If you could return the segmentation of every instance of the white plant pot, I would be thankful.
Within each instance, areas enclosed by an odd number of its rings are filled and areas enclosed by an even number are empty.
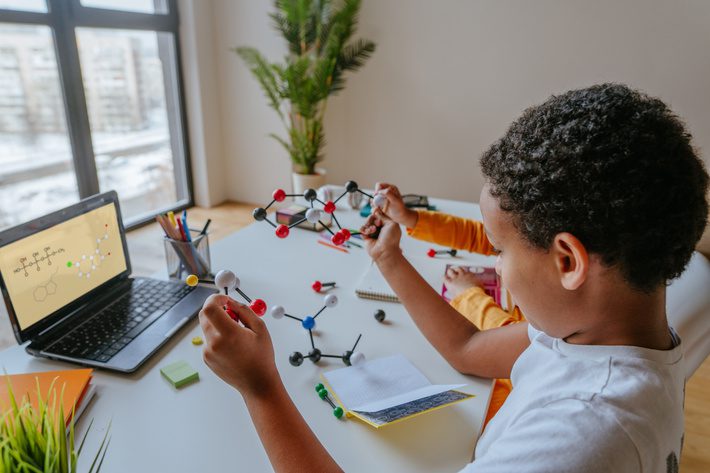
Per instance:
[[[293,191],[294,194],[303,194],[305,190],[311,188],[316,190],[325,184],[326,176],[326,170],[321,168],[316,168],[316,174],[302,174],[294,172],[292,173]]]

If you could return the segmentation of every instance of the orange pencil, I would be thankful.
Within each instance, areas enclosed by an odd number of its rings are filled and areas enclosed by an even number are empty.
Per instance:
[[[317,243],[337,250],[345,253],[349,253],[349,251],[343,248],[327,243],[321,240],[317,240]]]

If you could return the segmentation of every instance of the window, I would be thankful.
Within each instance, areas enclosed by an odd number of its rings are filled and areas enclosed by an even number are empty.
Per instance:
[[[178,59],[176,0],[0,0],[0,230],[61,208],[89,195],[113,189],[119,194],[124,220],[129,227],[145,222],[159,212],[187,207],[192,201]]]

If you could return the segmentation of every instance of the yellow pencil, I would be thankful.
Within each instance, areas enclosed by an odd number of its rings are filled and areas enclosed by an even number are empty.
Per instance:
[[[173,226],[173,227],[177,227],[177,223],[173,211],[169,211],[167,214],[168,217],[170,222]]]

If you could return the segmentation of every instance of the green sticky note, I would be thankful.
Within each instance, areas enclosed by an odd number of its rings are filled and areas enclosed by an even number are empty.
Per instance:
[[[185,361],[179,361],[163,367],[160,371],[161,373],[175,388],[180,388],[186,385],[199,380],[199,373],[195,370]]]

